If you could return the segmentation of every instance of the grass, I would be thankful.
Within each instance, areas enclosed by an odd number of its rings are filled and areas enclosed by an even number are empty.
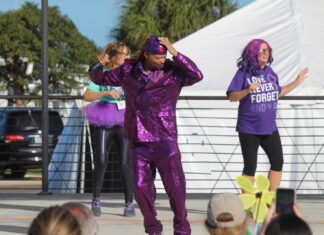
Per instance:
[[[41,178],[42,174],[42,170],[41,168],[37,168],[35,169],[28,169],[26,174],[25,177],[32,178]],[[10,175],[11,173],[11,169],[6,169],[4,173],[6,175]]]
[[[35,169],[29,169],[26,174],[25,177],[29,177],[36,178],[36,177],[39,178],[42,176],[42,168],[39,168]]]

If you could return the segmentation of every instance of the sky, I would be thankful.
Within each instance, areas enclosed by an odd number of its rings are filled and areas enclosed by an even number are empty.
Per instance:
[[[108,34],[118,23],[121,10],[125,0],[47,0],[49,6],[58,6],[63,15],[67,15],[69,19],[71,19],[77,27],[82,35],[95,42],[98,47],[104,47],[108,43],[113,41],[113,38]],[[9,10],[15,10],[20,8],[26,2],[33,2],[41,8],[42,0],[0,0],[0,12],[5,12]],[[242,7],[254,1],[255,0],[232,0],[237,3],[239,7]]]

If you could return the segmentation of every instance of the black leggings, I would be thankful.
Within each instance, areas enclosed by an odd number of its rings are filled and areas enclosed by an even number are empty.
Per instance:
[[[107,168],[108,162],[108,157],[107,152],[110,152],[113,138],[116,143],[118,149],[120,170],[122,178],[124,189],[125,199],[125,203],[133,202],[133,187],[132,174],[130,164],[130,160],[128,146],[128,141],[123,138],[123,126],[114,126],[110,128],[102,127],[94,127],[94,146],[95,150],[94,159],[93,182],[93,198],[99,198],[102,188],[105,172]]]
[[[242,152],[243,156],[244,164],[243,174],[249,176],[254,176],[256,171],[257,165],[257,159],[258,147],[261,146],[267,155],[270,163],[271,168],[269,169],[276,171],[282,171],[283,165],[283,155],[282,146],[279,133],[280,132],[276,131],[270,135],[258,135],[243,133],[239,133],[239,138]]]

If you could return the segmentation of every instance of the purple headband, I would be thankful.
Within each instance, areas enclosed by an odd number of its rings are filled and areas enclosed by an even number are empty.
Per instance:
[[[141,52],[146,51],[155,54],[160,54],[160,55],[168,53],[167,52],[167,48],[159,42],[158,37],[159,36],[150,36],[146,41],[141,50],[143,51]]]

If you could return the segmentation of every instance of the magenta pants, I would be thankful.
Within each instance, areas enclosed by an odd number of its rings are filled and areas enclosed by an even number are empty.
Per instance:
[[[133,143],[130,146],[132,166],[133,168],[134,188],[135,198],[140,209],[144,217],[144,222],[145,232],[149,234],[160,234],[163,229],[161,222],[156,217],[157,215],[155,207],[156,191],[154,183],[156,172],[157,169],[169,198],[171,208],[174,214],[173,225],[175,235],[190,235],[191,231],[189,222],[187,219],[187,212],[185,204],[186,196],[186,183],[181,161],[181,155],[177,143],[169,141],[163,141],[165,142]]]

